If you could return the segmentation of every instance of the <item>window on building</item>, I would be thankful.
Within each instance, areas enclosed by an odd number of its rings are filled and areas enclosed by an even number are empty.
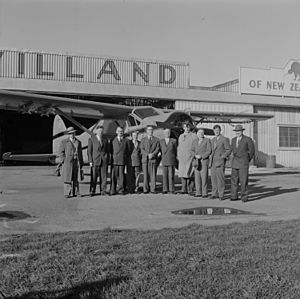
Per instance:
[[[290,127],[283,126],[279,127],[279,147],[285,147],[296,148],[300,148],[300,127]]]

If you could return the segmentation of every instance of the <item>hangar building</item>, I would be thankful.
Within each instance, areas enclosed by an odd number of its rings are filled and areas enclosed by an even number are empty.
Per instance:
[[[266,166],[271,157],[276,159],[276,167],[300,167],[300,62],[296,60],[290,60],[283,68],[260,69],[241,67],[238,79],[210,87],[190,86],[189,64],[180,62],[160,61],[86,55],[76,55],[68,53],[48,53],[41,51],[1,49],[0,54],[0,88],[17,91],[27,91],[42,94],[58,95],[68,97],[136,106],[141,105],[151,105],[161,108],[171,108],[183,110],[247,113],[251,112],[275,115],[273,119],[247,124],[245,134],[251,136],[255,141],[257,152],[255,162],[257,166]],[[51,144],[53,117],[41,117],[37,115],[27,115],[5,110],[0,110],[0,155],[8,151],[16,153],[51,153]],[[222,124],[224,136],[234,137],[231,124]]]

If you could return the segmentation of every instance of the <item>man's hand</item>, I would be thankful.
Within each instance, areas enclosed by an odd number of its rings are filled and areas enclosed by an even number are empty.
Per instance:
[[[153,154],[151,152],[149,155],[148,153],[148,158],[151,160],[153,158]]]
[[[200,155],[196,155],[194,156],[198,159],[201,159],[201,156]]]
[[[93,168],[93,163],[92,162],[89,163],[91,168],[92,166]]]

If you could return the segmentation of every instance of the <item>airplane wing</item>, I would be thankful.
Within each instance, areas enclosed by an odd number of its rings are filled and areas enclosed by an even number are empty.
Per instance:
[[[0,90],[0,109],[17,111],[23,113],[27,113],[32,114],[37,113],[43,115],[59,114],[57,109],[72,116],[99,119],[99,118],[106,119],[125,119],[132,110],[132,107],[121,105],[106,103],[102,103],[86,100],[79,100],[65,97],[36,94],[25,92],[19,92],[4,90]]]
[[[191,111],[189,112],[185,112],[188,113],[192,117],[194,121],[198,122],[209,123],[247,123],[255,121],[267,120],[268,119],[273,118],[273,115],[268,114],[252,113],[239,113],[219,112]]]
[[[56,162],[56,157],[58,157],[54,154],[12,154],[11,152],[7,152],[3,154],[2,157],[4,161],[20,161],[39,162],[50,162],[51,164],[55,164]]]

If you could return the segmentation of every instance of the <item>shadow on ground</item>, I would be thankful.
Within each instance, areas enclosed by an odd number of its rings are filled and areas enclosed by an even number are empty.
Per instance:
[[[89,283],[85,283],[66,289],[59,290],[53,291],[36,291],[25,293],[21,295],[17,296],[5,297],[3,298],[12,299],[12,298],[25,299],[50,298],[74,299],[85,298],[103,298],[104,294],[113,286],[119,285],[120,283],[128,281],[130,277],[119,277],[107,278],[103,280]]]

